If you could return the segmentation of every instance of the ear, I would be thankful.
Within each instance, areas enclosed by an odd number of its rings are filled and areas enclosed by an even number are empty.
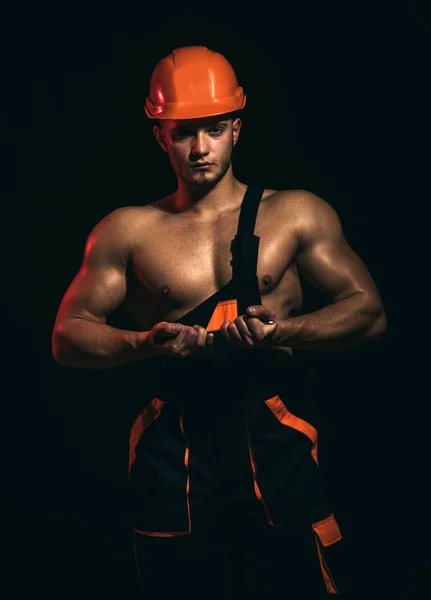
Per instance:
[[[238,117],[234,119],[232,127],[233,141],[233,146],[235,146],[238,140],[240,133],[242,125],[242,120]]]
[[[155,136],[157,141],[166,153],[168,151],[167,148],[162,127],[158,124],[155,124],[153,128],[153,132]]]

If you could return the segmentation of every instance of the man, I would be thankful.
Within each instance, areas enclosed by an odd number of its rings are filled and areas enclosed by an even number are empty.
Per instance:
[[[283,588],[288,598],[318,598],[342,593],[347,581],[340,560],[344,554],[342,535],[334,515],[318,463],[316,429],[290,382],[295,349],[339,352],[379,338],[386,330],[386,319],[380,295],[365,265],[345,240],[338,216],[328,203],[308,191],[264,189],[242,183],[232,175],[232,150],[238,141],[242,124],[239,115],[247,99],[228,60],[205,47],[181,47],[159,62],[153,72],[145,108],[147,116],[155,120],[154,133],[177,175],[178,187],[172,194],[148,205],[118,208],[102,220],[89,235],[83,263],[61,302],[53,333],[53,353],[59,364],[99,370],[142,360],[149,368],[143,385],[153,396],[137,417],[130,434],[130,473],[136,561],[143,593],[163,600],[182,590],[188,598],[272,598]],[[300,274],[329,299],[322,309],[301,316],[302,297]],[[119,330],[106,323],[110,314],[122,304],[137,323],[137,331]]]

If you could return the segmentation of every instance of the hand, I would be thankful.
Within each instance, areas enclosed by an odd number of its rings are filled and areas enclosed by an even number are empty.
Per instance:
[[[233,321],[226,321],[221,325],[220,330],[222,335],[237,347],[246,348],[265,347],[270,346],[275,332],[277,328],[276,316],[274,311],[261,305],[256,306],[247,307],[246,314],[238,317]]]
[[[152,328],[147,337],[147,341],[156,349],[158,355],[172,356],[182,358],[187,358],[190,354],[202,352],[207,347],[212,345],[214,339],[214,335],[206,331],[203,327],[196,325],[192,327],[179,323],[159,322]]]

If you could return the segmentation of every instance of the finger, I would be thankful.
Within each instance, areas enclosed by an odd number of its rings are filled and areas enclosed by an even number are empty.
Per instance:
[[[220,327],[220,331],[223,336],[235,345],[243,347],[245,346],[249,346],[250,344],[244,340],[242,338],[234,322],[229,320],[225,320]]]
[[[243,339],[241,336],[240,332],[239,332],[235,321],[232,321],[228,323],[227,327],[228,339],[232,342],[237,346],[241,346],[248,345]]]
[[[188,357],[191,354],[193,346],[198,334],[193,328],[188,326],[184,326],[183,329],[176,339],[172,343],[172,348],[175,355],[184,358]]]
[[[181,333],[183,329],[183,325],[179,323],[174,323],[160,322],[156,327],[155,333],[153,337],[154,344],[161,344],[169,340],[174,339]]]
[[[227,339],[229,339],[229,334],[227,330],[227,326],[228,326],[230,322],[229,320],[225,320],[221,325],[219,331],[220,329],[220,333]]]
[[[242,317],[238,317],[234,322],[239,335],[243,343],[247,345],[252,346],[254,342],[254,337],[248,326],[248,325]],[[257,318],[256,321],[260,322]]]
[[[194,325],[193,328],[197,333],[198,334],[195,342],[195,348],[198,349],[204,349],[207,335],[206,329],[201,326],[197,325]]]
[[[273,336],[275,331],[277,327],[277,322],[275,321],[270,324],[261,323],[261,333],[259,333],[259,342],[264,344],[271,345],[273,342]]]
[[[247,326],[254,340],[258,341],[258,342],[262,341],[265,336],[264,329],[264,324],[260,319],[256,318],[248,318],[246,321]]]
[[[198,338],[198,332],[192,327],[189,327],[185,328],[185,335],[183,341],[183,347],[186,348],[193,349],[196,344],[196,342]]]
[[[183,326],[181,330],[178,334],[175,339],[172,340],[172,346],[178,349],[179,349],[185,345],[187,339],[188,339],[190,327],[184,326]],[[197,335],[195,331],[194,333]]]
[[[183,324],[179,323],[171,323],[167,322],[162,324],[164,326],[160,329],[165,333],[173,335],[177,335],[182,332],[185,326]]]
[[[276,320],[276,315],[273,310],[268,308],[261,305],[248,306],[246,311],[246,315],[250,317],[254,317],[264,321]]]

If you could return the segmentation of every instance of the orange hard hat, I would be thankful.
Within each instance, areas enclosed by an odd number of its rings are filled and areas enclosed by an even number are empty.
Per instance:
[[[242,109],[245,105],[246,99],[243,88],[238,86],[238,82],[234,71],[231,65],[224,56],[217,52],[212,51],[203,46],[189,46],[176,49],[170,54],[159,61],[152,74],[149,95],[146,99],[145,112],[149,118],[166,119],[190,119],[217,115],[231,112]]]

